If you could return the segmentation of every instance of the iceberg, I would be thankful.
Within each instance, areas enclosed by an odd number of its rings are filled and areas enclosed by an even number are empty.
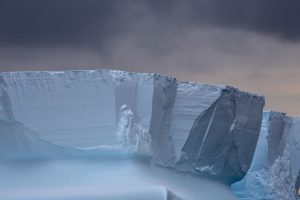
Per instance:
[[[57,72],[8,72],[0,73],[0,118],[6,126],[15,126],[34,133],[37,139],[29,143],[27,139],[18,142],[26,144],[24,148],[28,146],[35,146],[37,152],[41,152],[44,147],[48,152],[59,147],[65,150],[60,152],[75,152],[76,156],[85,156],[92,152],[93,156],[104,151],[111,151],[139,155],[148,157],[154,165],[166,167],[182,173],[213,178],[229,184],[236,182],[243,178],[249,169],[256,146],[261,127],[264,103],[264,98],[229,86],[186,82],[179,82],[173,77],[149,73],[139,73],[111,70],[72,70]],[[14,131],[7,129],[7,133],[0,132],[1,139]],[[18,131],[16,138],[22,138],[26,131]],[[46,142],[48,147],[37,145]],[[18,141],[10,140],[6,143],[15,143]]]

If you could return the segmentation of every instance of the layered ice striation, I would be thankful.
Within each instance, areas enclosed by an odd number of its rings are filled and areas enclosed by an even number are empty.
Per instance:
[[[260,130],[264,103],[263,97],[241,91],[235,88],[227,86],[184,82],[177,82],[176,78],[148,73],[138,73],[110,70],[87,70],[85,71],[38,72],[12,72],[0,73],[0,118],[6,122],[22,123],[22,127],[37,133],[40,140],[45,141],[63,148],[85,151],[91,150],[96,151],[108,150],[132,153],[150,156],[155,164],[170,167],[177,170],[193,174],[208,175],[229,183],[240,180],[246,173],[251,163]],[[4,135],[1,130],[0,138]],[[21,130],[18,134],[22,134]]]
[[[299,157],[300,153],[300,138],[298,133],[300,129],[300,119],[296,117],[289,117],[283,113],[270,111],[272,112],[265,112],[262,127],[252,164],[246,176],[239,182],[232,185],[232,189],[240,199],[247,200],[291,200],[296,199],[296,193],[298,192],[300,185],[300,178],[299,174],[300,170],[300,161]]]

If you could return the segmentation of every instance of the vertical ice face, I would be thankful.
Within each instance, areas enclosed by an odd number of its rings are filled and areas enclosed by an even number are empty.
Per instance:
[[[148,131],[141,125],[135,122],[134,119],[135,117],[133,112],[129,109],[127,105],[124,104],[121,108],[119,115],[119,121],[116,133],[117,134],[118,144],[117,149],[122,151],[126,151],[130,153],[135,153],[144,154],[148,155],[151,150],[150,149],[152,141],[151,137],[149,133],[149,129]]]
[[[289,131],[288,144],[290,144],[291,157],[291,161],[292,173],[294,180],[297,177],[300,171],[300,118],[298,117],[292,117],[294,118],[290,118],[289,123],[287,128]]]
[[[181,151],[193,125],[196,119],[203,111],[208,109],[217,99],[220,95],[222,90],[226,87],[222,85],[215,85],[192,83],[187,82],[183,82],[178,84],[177,91],[177,95],[175,101],[174,107],[172,113],[172,119],[170,131],[172,134],[172,142],[174,149],[176,157],[176,161],[180,160]]]
[[[27,128],[39,133],[39,138],[64,147],[74,147],[87,150],[93,149],[95,154],[100,149],[118,150],[150,155],[155,164],[166,166],[191,173],[212,176],[226,182],[231,183],[240,179],[244,176],[250,165],[261,125],[262,111],[264,104],[264,98],[244,92],[228,86],[191,83],[178,83],[176,78],[156,74],[127,72],[112,70],[92,70],[88,71],[38,72],[13,72],[0,74],[0,117],[7,119],[14,119],[22,123]]]
[[[261,126],[262,112],[264,101],[262,97],[251,95],[248,93],[241,92],[234,88],[228,87],[223,89],[216,101],[214,102],[196,118],[183,147],[181,158],[177,164],[177,168],[184,171],[188,171],[194,173],[202,173],[217,177],[228,183],[232,183],[242,178],[249,169]]]
[[[8,160],[25,159],[35,159],[56,158],[60,158],[64,156],[78,156],[80,155],[78,151],[64,148],[50,143],[41,139],[37,133],[25,127],[21,123],[16,121],[13,115],[11,103],[7,91],[7,85],[4,80],[4,78],[0,73],[0,160],[4,159]]]
[[[277,157],[281,155],[283,150],[280,146],[282,140],[284,135],[284,131],[286,123],[286,115],[283,113],[281,113],[271,112],[269,116],[269,121],[268,136],[267,140],[268,152],[268,165],[273,165]]]
[[[114,144],[116,140],[115,136],[110,133],[115,131],[114,128],[116,123],[115,118],[115,95],[113,81],[108,71],[68,71],[64,72],[26,72],[4,73],[4,79],[7,85],[7,89],[8,95],[12,104],[12,110],[16,120],[21,122],[27,127],[40,133],[40,137],[60,145],[76,147],[91,146],[98,144]],[[102,136],[100,141],[98,136],[100,132]]]
[[[7,92],[7,86],[4,80],[3,75],[2,77],[0,73],[0,119],[8,121],[12,121],[14,119],[12,111],[11,104],[8,97]]]
[[[259,137],[253,158],[251,166],[249,170],[250,171],[256,171],[267,167],[268,163],[268,130],[269,124],[270,112],[264,112],[263,114],[263,118],[261,130],[259,136]]]
[[[126,105],[128,109],[132,112],[132,125],[131,132],[136,130],[139,134],[133,133],[136,137],[141,134],[145,136],[150,133],[152,140],[152,149],[147,153],[158,155],[157,160],[161,160],[161,162],[171,163],[169,159],[173,156],[170,141],[169,125],[171,118],[171,113],[176,95],[177,82],[175,78],[146,73],[138,73],[110,70],[91,70],[85,71],[43,72],[23,72],[1,73],[1,93],[4,100],[0,103],[5,103],[6,96],[10,99],[12,106],[11,113],[16,116],[16,120],[21,122],[27,127],[35,131],[39,132],[41,138],[63,146],[83,148],[101,146],[109,146],[114,147],[120,143],[117,137],[118,129],[122,116],[120,115],[122,106]],[[2,85],[7,87],[7,95],[4,92]],[[4,109],[9,108],[5,104]]]
[[[150,125],[152,109],[152,102],[154,90],[154,85],[153,74],[140,74],[131,72],[117,71],[110,71],[111,76],[113,77],[115,90],[115,100],[117,129],[117,134],[123,133],[124,136],[125,127],[120,130],[120,126],[124,126],[124,121],[129,122],[128,127],[128,133],[136,146],[132,149],[133,145],[129,145],[129,149],[145,154],[149,154],[150,150],[149,145],[150,141],[146,141],[150,132]],[[144,146],[141,145],[145,142]],[[151,141],[151,138],[147,139]]]
[[[299,157],[300,153],[298,145],[300,140],[298,134],[300,126],[300,122],[299,118],[295,118],[287,117],[284,113],[274,112],[268,112],[264,114],[264,121],[253,160],[252,164],[247,175],[239,182],[235,183],[232,187],[233,191],[242,199],[257,200],[263,199],[276,200],[291,200],[295,199],[295,186],[300,169]]]
[[[171,166],[174,162],[174,152],[172,148],[170,128],[172,112],[173,107],[176,96],[177,87],[177,83],[176,79],[171,77],[165,78],[159,75],[154,75],[154,90],[152,104],[152,115],[150,129],[150,134],[152,138],[152,147],[154,155],[154,161],[159,164],[166,166]]]

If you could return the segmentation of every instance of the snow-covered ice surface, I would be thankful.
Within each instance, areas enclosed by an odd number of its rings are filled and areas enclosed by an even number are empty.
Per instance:
[[[219,191],[223,186],[213,184],[212,189],[206,188],[204,176],[228,184],[238,181],[245,176],[251,164],[259,134],[261,126],[264,98],[229,86],[186,82],[178,82],[176,78],[148,73],[139,73],[110,70],[76,70],[60,72],[10,72],[0,73],[0,160],[8,160],[16,162],[20,160],[32,160],[34,164],[37,159],[44,160],[45,165],[36,164],[29,166],[30,171],[33,165],[42,172],[44,165],[47,172],[54,168],[62,172],[72,159],[78,160],[74,164],[81,168],[83,173],[77,179],[88,178],[84,175],[88,170],[93,171],[92,166],[85,165],[81,158],[91,161],[97,159],[115,157],[125,159],[129,164],[133,160],[146,160],[147,165],[138,163],[130,166],[142,169],[141,178],[142,183],[136,182],[129,189],[125,180],[138,180],[134,176],[130,178],[131,171],[123,171],[129,175],[124,178],[118,166],[122,166],[121,161],[115,162],[116,168],[112,167],[124,183],[122,187],[128,188],[123,192],[120,185],[117,189],[124,198],[131,199],[131,195],[125,191],[131,191],[138,197],[148,194],[157,195],[152,199],[200,199],[195,196],[205,199],[221,199],[214,195],[213,189]],[[99,181],[90,189],[98,191],[95,198],[101,197],[105,199],[114,198],[120,198],[104,192],[111,189],[109,180]],[[40,198],[45,190],[53,188],[53,199],[58,198],[55,194],[60,194],[58,188],[48,187],[40,190],[41,194],[32,192],[30,188],[25,189],[28,195],[35,194],[28,199]],[[10,165],[19,175],[23,173],[17,166],[22,164]],[[100,162],[95,161],[95,165],[99,166],[99,173],[105,177],[106,171],[101,172]],[[7,188],[2,190],[3,194],[11,195]],[[155,181],[150,181],[150,186],[147,177],[152,177]],[[1,164],[3,171],[7,170],[6,165]],[[13,187],[13,193],[22,194]],[[200,192],[203,185],[203,194],[197,193],[197,188]],[[62,199],[75,198],[75,196],[67,196]],[[38,186],[38,181],[34,182],[33,188]],[[226,193],[220,192],[222,197],[226,198]],[[184,192],[187,187],[194,191]],[[18,176],[12,176],[17,183]],[[98,186],[104,189],[100,190],[93,188]],[[70,187],[78,187],[78,182]],[[52,161],[60,158],[60,162]],[[179,176],[185,180],[177,179]],[[175,186],[169,179],[174,181]],[[79,169],[76,173],[80,174]],[[49,178],[45,175],[44,179]]]

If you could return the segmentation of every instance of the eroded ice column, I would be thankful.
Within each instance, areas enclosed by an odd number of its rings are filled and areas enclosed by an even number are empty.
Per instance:
[[[177,86],[177,82],[175,78],[169,77],[164,77],[160,75],[154,75],[154,90],[152,104],[152,113],[150,129],[150,133],[152,140],[152,147],[154,155],[154,161],[159,164],[166,166],[170,166],[174,163],[175,155],[172,147],[170,127],[173,107],[176,96]]]

